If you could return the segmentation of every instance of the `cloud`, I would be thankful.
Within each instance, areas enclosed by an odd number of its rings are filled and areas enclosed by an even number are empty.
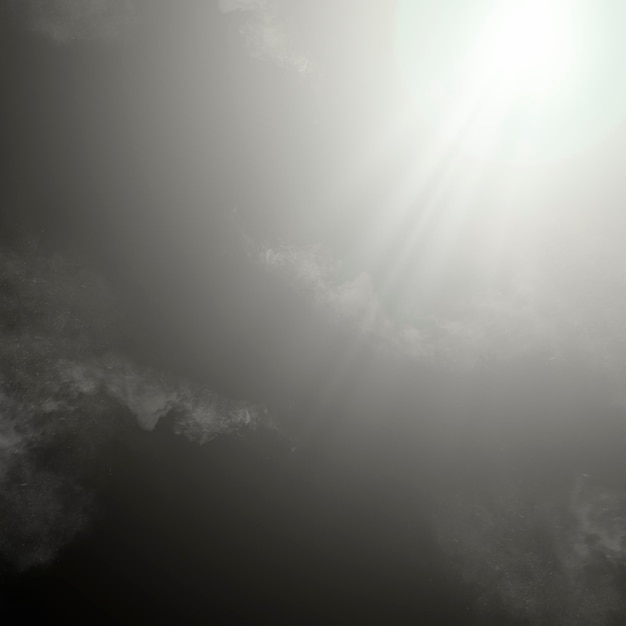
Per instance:
[[[351,280],[339,282],[336,277],[340,264],[318,247],[300,248],[293,246],[264,247],[260,245],[253,253],[259,263],[268,270],[276,274],[299,290],[302,297],[306,299],[331,321],[350,324],[361,333],[371,336],[382,335],[389,329],[389,323],[375,294],[370,278],[366,273],[362,273]]]
[[[248,14],[240,27],[240,32],[251,55],[256,58],[269,60],[281,67],[302,74],[310,73],[312,69],[312,62],[298,48],[289,35],[288,23],[285,17],[281,3],[274,0],[218,0],[218,6],[223,13],[243,12]]]
[[[40,448],[37,452],[17,456],[13,461],[10,468],[0,483],[0,503],[3,513],[0,525],[0,554],[4,560],[19,570],[43,564],[54,558],[60,549],[82,531],[91,513],[93,498],[74,476],[68,473],[48,471],[35,456],[42,453]]]
[[[591,560],[595,558],[604,558],[616,564],[626,565],[626,493],[618,490],[605,488],[592,484],[589,478],[585,476],[578,479],[573,490],[571,506],[577,525],[577,532],[575,552],[582,559]]]
[[[136,364],[129,356],[110,350],[120,319],[119,305],[110,289],[99,277],[59,257],[24,257],[0,248],[0,511],[0,559],[21,570],[51,560],[88,523],[94,498],[84,479],[104,442],[119,436],[120,419],[134,420],[143,430],[152,431],[163,416],[172,415],[175,432],[200,444],[237,429],[254,427],[266,418],[262,409],[244,401],[226,399],[201,385],[189,383],[149,367]]]
[[[237,11],[253,11],[262,10],[267,7],[267,0],[218,0],[218,5],[221,12],[226,13]]]
[[[607,490],[583,486],[578,479],[572,488],[570,500],[559,503],[555,498],[545,502],[536,496],[523,496],[521,488],[510,482],[485,491],[482,496],[449,498],[433,522],[442,548],[468,584],[479,587],[474,609],[487,616],[503,612],[526,623],[571,626],[591,624],[610,624],[613,616],[625,608],[620,586],[620,575],[615,565],[624,562],[624,493],[613,493],[607,498]],[[606,507],[608,501],[611,505],[608,514]]]
[[[53,559],[59,550],[82,530],[92,508],[93,499],[81,483],[80,476],[89,458],[91,446],[83,444],[97,441],[101,433],[97,428],[90,432],[72,426],[77,416],[71,414],[73,409],[65,402],[58,402],[50,398],[40,403],[35,400],[36,391],[27,402],[20,394],[11,393],[5,372],[3,389],[0,393],[0,506],[2,513],[0,520],[0,560],[20,570],[39,565]],[[63,451],[64,463],[50,464],[51,453],[57,445]]]
[[[62,362],[60,368],[73,394],[83,397],[102,395],[114,399],[127,409],[143,430],[152,431],[163,417],[171,414],[174,418],[174,431],[185,436],[192,441],[203,444],[222,434],[226,434],[244,427],[253,427],[261,422],[265,409],[250,402],[226,398],[201,385],[167,377],[153,369],[138,366],[122,355],[110,353],[99,359],[83,362]]]
[[[201,394],[192,393],[188,388],[179,397],[176,409],[178,415],[174,427],[175,432],[183,435],[193,442],[204,444],[212,440],[219,434],[230,432],[259,423],[263,417],[265,412],[262,408],[245,401],[235,401],[220,397],[208,391]]]
[[[251,254],[261,266],[290,283],[330,322],[342,324],[383,351],[439,371],[473,373],[488,368],[513,366],[517,363],[533,363],[556,377],[567,378],[574,371],[586,371],[587,380],[602,390],[606,403],[622,408],[626,406],[624,383],[626,379],[626,326],[624,312],[626,304],[618,300],[624,291],[614,269],[623,266],[617,253],[600,266],[591,268],[580,258],[564,280],[553,266],[546,265],[545,271],[536,276],[528,269],[504,288],[492,289],[485,287],[467,297],[461,298],[441,313],[414,322],[397,320],[385,306],[376,285],[365,272],[347,280],[342,277],[342,263],[319,247],[267,246],[250,244]],[[606,279],[607,270],[614,276],[614,280]]]
[[[135,19],[135,8],[132,0],[28,0],[31,28],[58,43],[69,43],[75,41],[89,41],[94,40],[107,41],[116,39],[123,35],[133,23]]]
[[[219,435],[258,425],[264,415],[261,409],[247,402],[226,399],[208,390],[184,383],[167,383],[158,373],[137,366],[125,357],[108,355],[102,359],[82,362],[53,361],[44,370],[48,385],[39,385],[33,380],[27,401],[20,397],[5,396],[0,404],[0,504],[3,514],[0,524],[0,554],[20,569],[43,563],[50,559],[83,528],[89,516],[93,496],[82,484],[81,475],[87,471],[103,442],[116,436],[116,425],[109,400],[116,400],[143,430],[152,431],[163,416],[174,415],[174,432],[197,444],[204,444]],[[50,470],[44,461],[47,451],[53,452],[60,444],[68,458],[63,467]]]

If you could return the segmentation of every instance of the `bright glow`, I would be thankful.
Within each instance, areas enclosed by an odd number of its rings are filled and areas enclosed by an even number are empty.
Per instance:
[[[524,126],[529,126],[550,97],[557,95],[559,84],[566,76],[572,56],[571,37],[566,3],[562,1],[520,0],[497,11],[487,20],[484,28],[479,30],[463,59],[459,76],[460,84],[453,87],[457,95],[456,102],[445,128],[447,136],[452,139],[465,129],[466,147],[475,154],[486,157],[505,139],[507,122],[513,115],[524,116]],[[521,137],[516,148],[522,150],[527,147]]]
[[[540,160],[557,158],[579,152],[606,136],[623,121],[626,108],[626,87],[620,78],[626,58],[626,44],[620,26],[626,18],[626,4],[605,0],[403,0],[398,5],[395,38],[395,49],[400,71],[417,105],[417,119],[424,121],[433,132],[440,134],[447,149],[488,157]]]
[[[571,53],[571,45],[567,9],[567,4],[563,2],[530,0],[518,4],[501,16],[497,16],[477,47],[477,55],[475,72],[485,68],[491,75],[509,82],[515,82],[520,88],[545,89],[565,74]]]

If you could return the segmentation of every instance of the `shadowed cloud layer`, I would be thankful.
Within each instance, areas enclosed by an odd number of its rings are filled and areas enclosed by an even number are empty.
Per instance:
[[[204,443],[217,435],[256,425],[264,415],[260,408],[245,402],[228,400],[200,386],[134,363],[130,358],[112,350],[119,327],[118,305],[107,286],[95,275],[57,257],[23,257],[5,250],[0,252],[2,262],[0,308],[0,501],[3,514],[0,523],[0,555],[20,569],[46,562],[83,527],[92,505],[92,496],[85,480],[104,443],[120,435],[120,427],[130,417],[144,430],[153,430],[161,417],[173,415],[175,431],[195,442]]]

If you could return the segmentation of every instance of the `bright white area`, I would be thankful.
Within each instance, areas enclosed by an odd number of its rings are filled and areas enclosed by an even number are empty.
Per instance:
[[[567,0],[517,0],[500,7],[486,22],[485,27],[478,32],[466,55],[459,59],[461,70],[457,73],[459,84],[451,86],[456,100],[447,130],[451,138],[457,136],[465,128],[468,146],[472,152],[485,156],[500,142],[510,120],[521,113],[525,124],[531,126],[534,118],[541,115],[542,108],[550,105],[550,98],[559,98],[559,90],[571,70],[574,53],[572,43],[572,29]]]

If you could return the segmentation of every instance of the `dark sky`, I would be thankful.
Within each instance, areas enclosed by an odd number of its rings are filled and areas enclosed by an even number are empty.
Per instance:
[[[622,126],[556,161],[517,162],[498,153],[481,160],[465,151],[462,135],[442,150],[434,123],[402,77],[393,42],[399,3],[162,0],[12,0],[1,9],[0,343],[0,619],[12,623],[228,623],[323,624],[622,624],[626,539],[623,464],[626,352],[624,346],[623,160],[626,138]]]

